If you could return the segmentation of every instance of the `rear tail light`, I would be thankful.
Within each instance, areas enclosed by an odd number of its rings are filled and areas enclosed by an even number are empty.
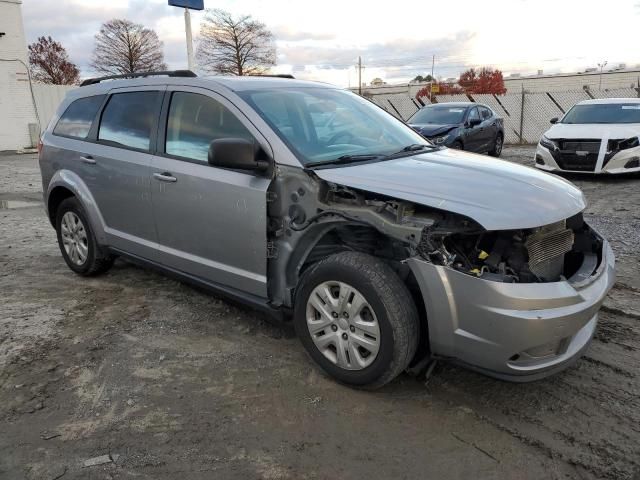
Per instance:
[[[40,138],[37,144],[37,149],[38,155],[40,155],[42,151],[43,147],[43,143],[41,138]]]

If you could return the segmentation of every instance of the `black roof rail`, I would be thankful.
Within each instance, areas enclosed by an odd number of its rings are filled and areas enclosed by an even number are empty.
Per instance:
[[[288,74],[253,74],[248,76],[267,77],[278,78],[295,79],[294,75]]]
[[[174,70],[172,71],[164,71],[142,72],[131,73],[118,75],[114,75],[87,79],[81,82],[80,87],[97,84],[105,80],[122,79],[136,78],[154,76],[184,77],[198,77],[192,70]]]

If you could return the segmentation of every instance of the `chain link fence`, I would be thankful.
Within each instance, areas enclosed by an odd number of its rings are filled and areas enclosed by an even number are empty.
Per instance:
[[[549,128],[551,118],[560,117],[577,103],[584,100],[602,98],[640,98],[640,92],[633,88],[623,88],[599,91],[588,90],[548,92],[533,92],[508,93],[504,95],[476,94],[437,95],[430,101],[429,97],[422,97],[415,99],[406,94],[399,93],[389,94],[376,94],[369,91],[369,98],[376,104],[401,120],[406,121],[423,105],[434,103],[457,102],[475,102],[487,105],[504,120],[505,136],[505,143],[518,144],[537,143],[544,132]]]

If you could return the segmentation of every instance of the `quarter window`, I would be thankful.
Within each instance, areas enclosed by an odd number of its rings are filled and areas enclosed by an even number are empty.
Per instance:
[[[172,96],[167,123],[165,151],[167,154],[207,163],[209,146],[214,139],[229,138],[241,138],[253,141],[253,136],[232,112],[216,100],[204,95],[184,92],[175,92]]]
[[[158,113],[158,108],[161,92],[153,91],[140,91],[115,94],[111,96],[103,112],[97,140],[110,144],[144,150],[149,150],[152,129],[155,124]]]
[[[104,99],[104,95],[86,97],[75,100],[71,103],[62,115],[54,129],[53,133],[56,135],[71,137],[81,139],[85,139],[89,133],[94,119]]]

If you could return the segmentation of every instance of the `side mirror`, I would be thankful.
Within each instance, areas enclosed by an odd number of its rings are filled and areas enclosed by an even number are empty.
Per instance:
[[[467,125],[471,128],[476,126],[483,122],[481,121],[483,120],[475,118],[477,119],[472,119],[468,120]]]
[[[258,158],[260,150],[252,141],[240,138],[225,138],[213,140],[210,144],[208,152],[208,163],[213,166],[218,167],[242,170],[261,171],[267,170],[270,163],[266,160]]]
[[[559,120],[558,117],[553,117],[550,121],[551,124],[556,124],[558,121]]]

